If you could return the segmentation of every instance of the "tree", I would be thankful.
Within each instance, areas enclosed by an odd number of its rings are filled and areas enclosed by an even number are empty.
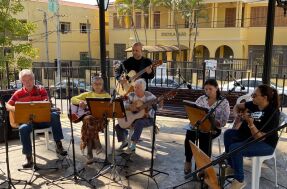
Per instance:
[[[117,15],[121,17],[122,20],[122,17],[127,17],[128,19],[128,26],[130,26],[130,24],[133,28],[136,42],[140,41],[139,40],[139,39],[135,26],[133,18],[134,8],[135,3],[134,0],[116,0],[115,2],[115,6],[117,13]],[[131,20],[131,24],[130,22]]]
[[[7,66],[10,68],[14,68],[18,69],[31,67],[32,63],[32,59],[36,57],[38,52],[34,47],[33,49],[31,42],[28,41],[28,37],[35,29],[35,25],[24,20],[17,20],[16,15],[24,10],[24,6],[21,4],[22,0],[1,0],[0,3],[0,51],[1,49],[0,58],[0,69],[4,71],[5,67],[7,72],[8,70]],[[6,74],[9,75],[9,73]]]
[[[178,7],[183,17],[188,21],[189,35],[189,48],[190,50],[189,61],[193,60],[194,62],[194,50],[195,48],[198,31],[198,19],[204,17],[206,17],[206,14],[202,11],[204,6],[204,5],[200,3],[204,0],[181,0]],[[192,49],[191,48],[191,41],[192,31],[195,26],[195,30],[194,41]]]

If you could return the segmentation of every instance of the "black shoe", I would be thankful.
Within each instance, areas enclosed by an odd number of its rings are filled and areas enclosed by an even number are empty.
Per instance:
[[[62,143],[63,142],[60,141],[56,142],[56,152],[58,155],[65,156],[67,155],[67,151],[65,150],[64,149],[62,145]]]
[[[33,159],[31,155],[26,155],[26,162],[23,164],[22,165],[23,168],[32,168],[33,166]]]

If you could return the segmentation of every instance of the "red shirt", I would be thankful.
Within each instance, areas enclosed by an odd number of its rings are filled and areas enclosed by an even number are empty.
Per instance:
[[[48,96],[47,92],[45,88],[41,86],[34,86],[34,87],[31,92],[29,92],[23,87],[15,92],[7,103],[13,106],[14,106],[16,101],[23,102],[38,101],[42,101],[47,100],[48,102]]]

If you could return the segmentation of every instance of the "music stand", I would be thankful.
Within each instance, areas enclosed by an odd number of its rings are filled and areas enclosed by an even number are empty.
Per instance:
[[[121,118],[125,117],[125,111],[122,99],[115,99],[113,100],[109,98],[86,98],[87,103],[90,110],[91,114],[92,115],[97,118],[102,118],[104,114],[106,118],[112,118],[113,120],[113,135],[112,156],[112,163],[105,169],[103,169],[104,167],[93,177],[88,181],[90,181],[100,176],[104,176],[110,169],[111,171],[111,176],[113,176],[112,180],[116,181],[115,180],[117,175],[120,179],[120,176],[116,169],[118,165],[116,164],[115,157],[115,118]],[[106,154],[107,152],[107,134],[108,128],[106,128],[106,134],[105,138],[106,146]],[[108,163],[107,157],[107,153],[105,161],[107,161]]]
[[[194,142],[189,141],[195,160],[196,164],[198,168],[199,169],[211,163],[211,161],[209,157],[193,143]],[[204,169],[203,174],[198,174],[201,175],[202,179],[199,180],[204,180],[205,183],[212,189],[220,189],[217,178],[216,177],[216,172],[213,166],[207,167],[209,168]]]
[[[155,183],[158,189],[159,188],[157,182],[154,177],[160,174],[164,174],[168,176],[169,176],[169,174],[165,172],[154,169],[154,155],[155,141],[156,125],[156,121],[157,105],[153,105],[153,108],[155,112],[154,114],[153,125],[153,131],[152,135],[153,135],[152,139],[151,143],[152,141],[151,160],[151,164],[149,169],[144,171],[142,171],[129,175],[126,176],[126,178],[127,178],[140,174],[144,175],[151,178]],[[148,173],[150,174],[145,174]]]
[[[25,188],[27,184],[27,181],[20,180],[16,180],[11,178],[10,169],[9,158],[8,141],[8,125],[6,121],[8,117],[7,110],[6,111],[4,100],[2,95],[0,95],[0,103],[1,101],[0,107],[2,115],[2,126],[4,129],[4,135],[5,147],[6,161],[7,177],[1,184],[0,182],[0,186],[6,183],[8,184],[7,188],[11,188],[11,187],[15,189],[15,185],[16,184],[21,183],[19,182],[24,182],[25,184]],[[5,174],[2,170],[1,168],[1,172],[4,174]],[[16,183],[14,184],[13,182],[15,182]]]
[[[51,106],[50,102],[46,101],[33,101],[29,102],[16,102],[15,107],[15,122],[18,123],[27,123],[32,126],[33,157],[33,161],[32,172],[33,170],[30,180],[29,179],[28,184],[32,183],[32,179],[36,172],[40,170],[58,169],[57,167],[45,168],[41,168],[37,166],[36,159],[35,138],[35,123],[39,123],[50,122],[51,118]],[[32,168],[25,168],[23,169],[18,169],[18,171],[26,170]],[[36,177],[33,182],[36,180],[38,175],[36,175]]]

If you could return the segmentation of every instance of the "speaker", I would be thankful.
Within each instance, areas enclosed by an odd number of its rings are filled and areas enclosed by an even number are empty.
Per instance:
[[[4,142],[4,129],[3,120],[5,120],[6,126],[7,129],[8,127],[8,140],[11,139],[19,139],[19,130],[17,129],[12,128],[9,121],[9,112],[6,111],[5,104],[11,97],[16,90],[12,89],[14,90],[0,90],[0,102],[1,100],[0,109],[0,142]]]

